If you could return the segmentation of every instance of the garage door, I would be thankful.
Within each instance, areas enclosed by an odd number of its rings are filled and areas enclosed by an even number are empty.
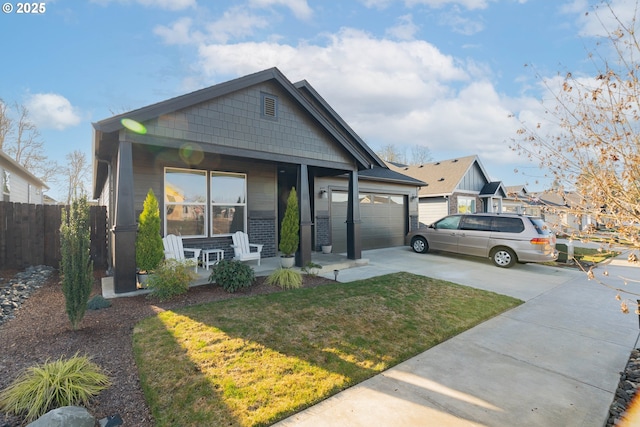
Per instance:
[[[362,250],[387,247],[400,246],[404,245],[404,237],[406,233],[406,217],[405,196],[385,194],[361,193],[359,197],[360,205]],[[347,238],[346,225],[348,192],[332,191],[331,196],[331,217],[333,252],[347,252]]]
[[[419,221],[421,227],[429,225],[443,217],[448,215],[448,202],[445,198],[441,197],[439,198],[435,198],[421,199],[419,205]]]

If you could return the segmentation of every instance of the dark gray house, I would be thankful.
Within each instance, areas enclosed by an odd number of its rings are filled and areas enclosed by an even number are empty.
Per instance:
[[[135,242],[138,216],[150,187],[159,199],[162,221],[162,234],[180,234],[186,247],[225,249],[227,259],[232,257],[231,234],[238,230],[247,232],[251,242],[264,244],[263,257],[277,256],[279,229],[290,188],[297,188],[300,207],[300,248],[295,261],[300,267],[311,260],[311,252],[326,244],[334,244],[334,252],[345,251],[350,259],[360,259],[362,249],[402,245],[404,235],[418,223],[417,194],[421,181],[390,170],[305,80],[292,84],[276,67],[148,106],[94,123],[94,177],[93,196],[108,208],[111,231],[110,241],[115,293],[135,290]]]

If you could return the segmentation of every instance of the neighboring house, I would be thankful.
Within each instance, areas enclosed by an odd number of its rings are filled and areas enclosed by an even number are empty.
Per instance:
[[[14,160],[0,149],[0,201],[5,201],[17,203],[44,204],[44,192],[50,188],[38,178]]]
[[[419,191],[419,220],[420,226],[426,226],[447,215],[457,213],[496,212],[503,212],[503,207],[502,203],[507,194],[504,185],[498,181],[492,182],[477,156],[470,156],[418,165],[412,165],[408,166],[389,163],[390,169],[417,179],[425,183]]]
[[[534,194],[529,192],[525,185],[518,185],[514,186],[506,186],[507,197],[503,201],[503,211],[513,213],[537,216],[541,216],[541,211],[540,207],[533,199]]]
[[[239,230],[248,232],[250,242],[263,244],[263,257],[274,257],[278,252],[279,228],[291,187],[296,187],[300,206],[300,244],[296,262],[299,267],[311,262],[311,253],[322,245],[334,244],[334,252],[345,251],[350,259],[360,259],[362,249],[403,244],[404,235],[417,224],[418,213],[417,192],[421,181],[390,170],[361,139],[306,81],[293,84],[275,67],[94,123],[94,179],[93,196],[106,205],[112,229],[110,242],[115,293],[135,290],[135,252],[136,222],[148,189],[152,188],[159,200],[163,234],[181,234],[185,246],[224,249],[226,258],[233,257],[231,234]]]
[[[593,216],[588,214],[583,214],[584,209],[579,207],[584,205],[579,195],[571,191],[561,191],[557,189],[553,189],[547,191],[531,194],[530,202],[533,207],[537,208],[547,224],[555,231],[562,234],[569,234],[586,230],[586,229],[597,225]]]

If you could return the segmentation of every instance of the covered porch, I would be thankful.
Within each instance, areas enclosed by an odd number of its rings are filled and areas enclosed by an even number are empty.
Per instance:
[[[334,253],[326,254],[319,252],[311,252],[311,262],[321,266],[317,274],[331,278],[335,278],[335,270],[339,276],[341,270],[357,267],[365,266],[369,263],[367,258],[353,259],[348,258],[346,253]],[[110,276],[102,278],[102,296],[108,299],[120,297],[126,297],[149,294],[149,290],[144,289],[121,293],[116,293],[114,286],[113,276]],[[268,258],[263,258],[259,267],[255,261],[248,262],[257,277],[267,276],[280,267],[280,257],[270,257]],[[209,283],[208,279],[211,272],[209,269],[198,267],[198,278],[189,286],[198,286],[205,285]],[[295,270],[301,271],[301,267],[294,267]]]

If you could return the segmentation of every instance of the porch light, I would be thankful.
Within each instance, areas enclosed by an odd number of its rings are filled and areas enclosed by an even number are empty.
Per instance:
[[[326,189],[325,188],[321,188],[319,193],[319,197],[322,199],[327,199],[328,197],[328,193]]]

